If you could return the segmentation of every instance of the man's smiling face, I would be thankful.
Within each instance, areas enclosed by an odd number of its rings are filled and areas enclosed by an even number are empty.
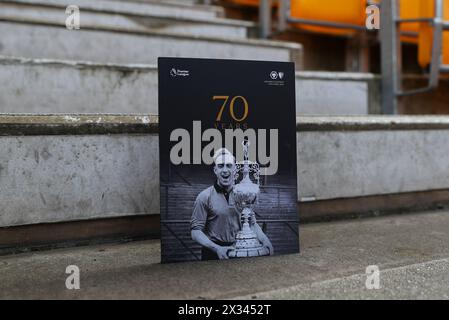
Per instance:
[[[235,163],[230,161],[226,161],[221,163],[216,164],[214,168],[214,172],[217,177],[218,184],[224,188],[228,188],[233,185],[234,181]]]

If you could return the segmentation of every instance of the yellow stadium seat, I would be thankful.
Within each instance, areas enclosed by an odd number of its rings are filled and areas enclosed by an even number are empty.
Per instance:
[[[291,0],[291,16],[295,18],[311,20],[316,20],[339,23],[351,24],[359,26],[364,26],[366,21],[366,0],[347,0],[343,1],[339,0]],[[350,35],[358,31],[351,29],[346,29],[327,27],[315,26],[304,24],[296,24],[296,27],[305,30],[321,33],[339,35]]]

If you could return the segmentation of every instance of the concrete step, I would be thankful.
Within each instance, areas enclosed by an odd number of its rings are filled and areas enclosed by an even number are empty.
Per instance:
[[[0,87],[0,112],[5,113],[129,113],[157,114],[158,110],[157,68],[153,66],[93,64],[46,60],[19,59],[0,57],[0,82],[5,84]],[[296,80],[297,114],[302,115],[306,114],[365,115],[369,113],[376,113],[379,108],[378,94],[379,82],[376,76],[369,74],[306,72],[298,72]],[[36,79],[30,83],[24,79]]]
[[[0,55],[45,59],[55,59],[98,62],[105,63],[133,63],[156,64],[157,58],[162,56],[235,59],[283,61],[294,61],[297,69],[302,69],[302,47],[298,44],[260,40],[222,39],[214,37],[187,36],[175,33],[150,31],[128,31],[118,28],[106,27],[98,28],[85,25],[81,30],[68,30],[61,24],[42,20],[1,18],[0,23],[2,34],[0,41]]]
[[[194,5],[198,6],[198,5],[210,7],[213,5],[204,5],[204,1],[198,0],[115,0],[113,1],[128,2],[132,2],[145,3],[152,2],[168,4],[173,4],[178,5],[176,4],[189,5]],[[219,7],[217,6],[217,8],[221,8]]]
[[[5,186],[0,193],[0,227],[4,227],[142,215],[157,215],[159,211],[159,170],[157,116],[73,115],[1,115],[0,120],[0,150],[7,150],[0,154],[0,179]],[[446,166],[449,161],[449,117],[309,117],[298,117],[297,127],[298,133],[298,199],[300,206],[301,218],[309,218],[328,214],[334,210],[345,213],[379,211],[387,205],[409,210],[416,206],[420,207],[447,202],[449,185],[449,173]]]
[[[106,11],[110,11],[123,14],[124,13],[130,13],[148,15],[174,16],[179,18],[202,19],[210,19],[224,16],[224,10],[220,7],[196,5],[189,4],[187,1],[182,1],[178,2],[174,1],[159,1],[155,0],[135,1],[111,0],[100,0],[94,1],[76,0],[72,1],[62,0],[22,0],[18,1],[14,0],[1,0],[0,2],[4,4],[12,4],[16,3],[31,4],[45,3],[49,6],[59,6],[62,4],[66,6],[73,4],[80,6],[80,9],[87,8],[100,8]]]
[[[69,116],[0,116],[5,127],[0,130],[0,149],[7,151],[0,154],[0,177],[9,187],[1,190],[0,197],[6,201],[0,210],[0,226],[29,224],[30,220],[39,221],[50,221],[81,220],[104,217],[129,216],[148,214],[157,214],[159,210],[159,186],[153,181],[159,181],[158,158],[158,139],[153,128],[156,120],[149,116],[133,116],[129,117],[111,116]],[[18,125],[17,121],[22,122],[19,131],[6,133],[5,128]],[[39,131],[29,135],[29,131],[40,127]],[[47,129],[58,129],[51,134]]]
[[[254,293],[250,295],[235,297],[235,299],[247,300],[251,299],[272,300],[286,299],[291,300],[449,300],[449,293],[447,285],[449,278],[448,274],[449,268],[449,258],[446,258],[392,268],[388,268],[379,272],[379,277],[381,280],[381,286],[377,289],[367,289],[366,284],[367,278],[367,274],[359,274],[292,286],[280,289],[264,292]]]
[[[225,19],[212,16],[213,11],[198,10],[188,7],[185,12],[182,7],[168,6],[171,10],[155,9],[152,5],[134,3],[122,3],[114,1],[100,0],[94,2],[86,0],[65,0],[61,1],[49,0],[9,0],[0,2],[0,18],[31,19],[38,19],[64,26],[67,18],[66,7],[70,5],[76,5],[80,8],[81,16],[81,29],[85,26],[96,28],[106,27],[122,29],[126,31],[144,31],[149,30],[173,32],[186,35],[244,39],[255,33],[256,24],[249,22]]]
[[[137,242],[118,245],[104,245],[31,253],[0,257],[0,298],[77,299],[85,298],[102,299],[185,299],[262,298],[313,299],[317,298],[350,299],[373,298],[377,299],[396,298],[428,299],[435,298],[447,298],[449,244],[449,212],[444,211],[328,223],[300,225],[301,254],[258,259],[160,265],[160,241]],[[67,276],[65,270],[68,265],[77,265],[81,271],[81,290],[66,290],[64,284]],[[380,290],[366,290],[364,271],[371,265],[377,265],[380,270]]]

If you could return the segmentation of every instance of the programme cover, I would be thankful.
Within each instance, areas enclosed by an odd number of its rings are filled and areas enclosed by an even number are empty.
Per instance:
[[[160,159],[161,229],[161,254],[163,263],[188,261],[234,259],[299,253],[297,198],[295,76],[294,63],[173,58],[159,58],[159,137]]]

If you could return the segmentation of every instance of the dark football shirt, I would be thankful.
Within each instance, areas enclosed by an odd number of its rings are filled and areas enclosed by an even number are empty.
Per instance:
[[[195,202],[191,222],[191,230],[202,230],[210,240],[214,242],[231,243],[235,242],[236,233],[240,230],[240,216],[233,205],[232,194],[228,194],[225,190],[216,184],[199,193]]]

